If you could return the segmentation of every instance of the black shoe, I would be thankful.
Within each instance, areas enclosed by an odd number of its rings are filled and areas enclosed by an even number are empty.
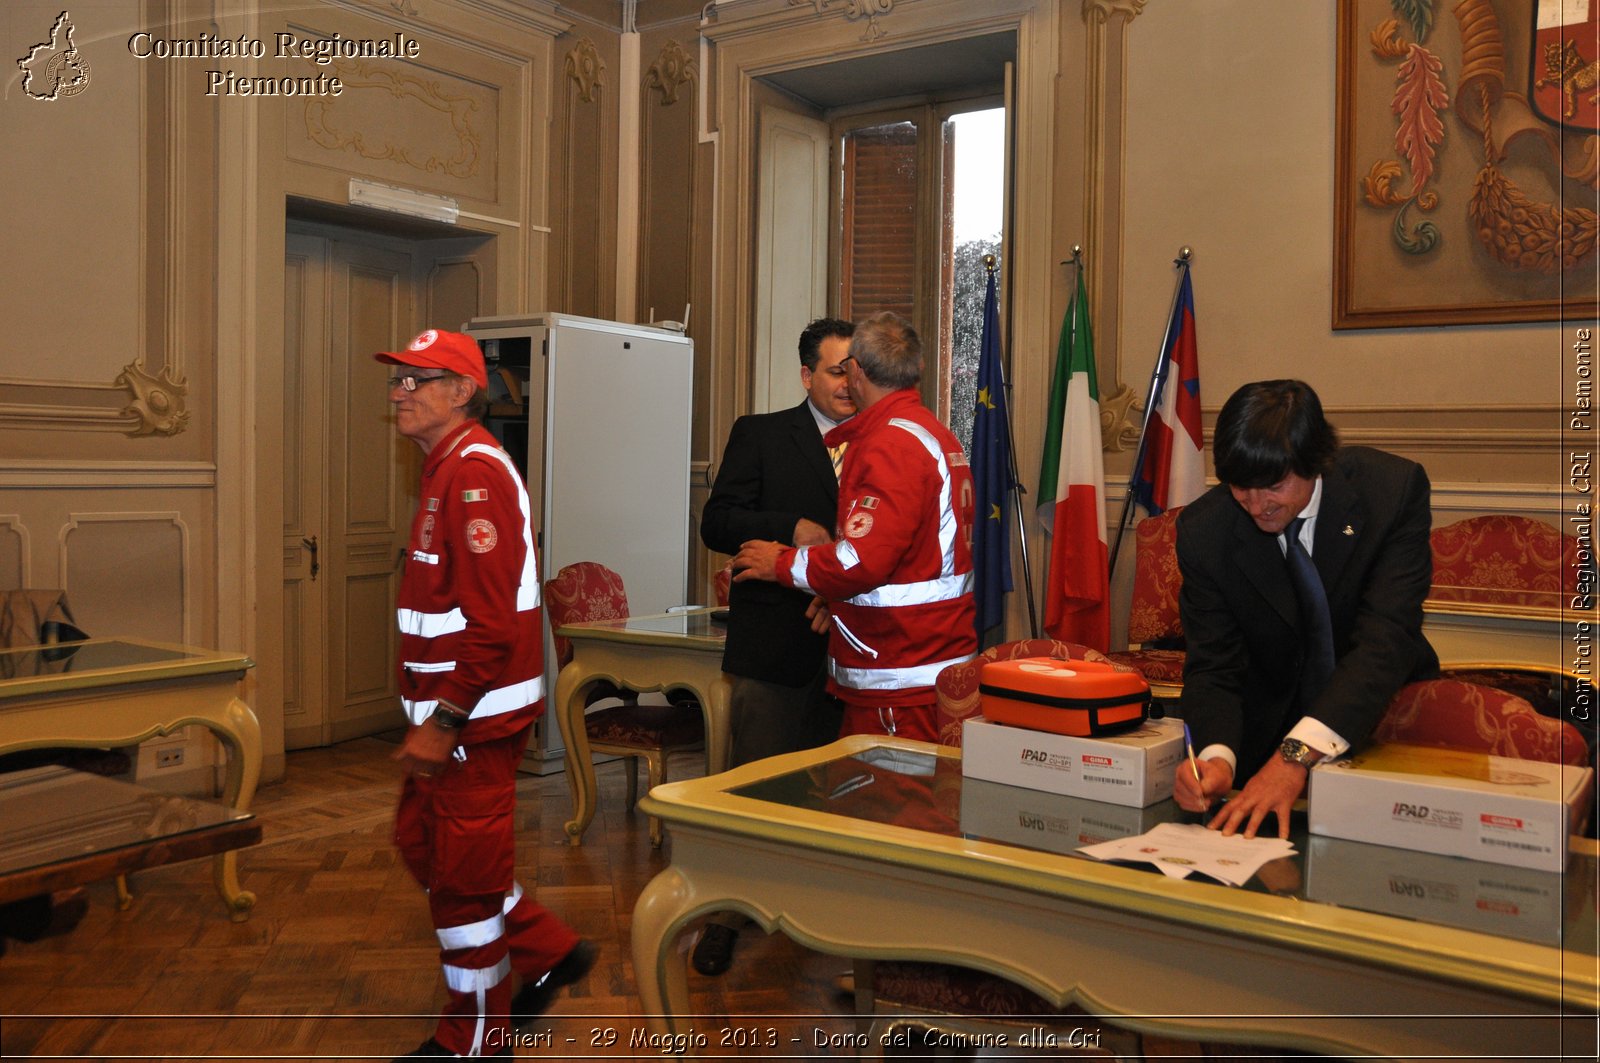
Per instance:
[[[511,1022],[514,1028],[523,1028],[548,1009],[560,989],[580,980],[591,970],[598,956],[598,947],[592,940],[580,939],[567,955],[545,974],[536,980],[526,982],[515,995],[511,1003]]]
[[[405,1058],[463,1058],[450,1051],[430,1037],[416,1049],[402,1057],[398,1057],[392,1063],[398,1063]],[[497,1057],[510,1055],[511,1050],[510,1045],[505,1045],[500,1051],[492,1054]]]
[[[692,954],[692,963],[695,970],[705,976],[716,977],[726,972],[731,965],[732,955],[738,936],[738,930],[716,923],[707,925]]]

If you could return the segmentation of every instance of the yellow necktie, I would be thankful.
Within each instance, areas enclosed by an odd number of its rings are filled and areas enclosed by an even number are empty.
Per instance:
[[[842,461],[848,443],[842,443],[836,446],[829,447],[828,451],[837,480],[841,473]]]

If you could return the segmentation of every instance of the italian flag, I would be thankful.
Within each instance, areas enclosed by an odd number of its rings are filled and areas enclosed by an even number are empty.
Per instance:
[[[1082,267],[1078,268],[1076,295],[1063,323],[1052,384],[1039,486],[1038,516],[1051,540],[1045,590],[1045,630],[1051,637],[1107,652],[1110,638],[1108,567],[1101,426],[1092,336]]]

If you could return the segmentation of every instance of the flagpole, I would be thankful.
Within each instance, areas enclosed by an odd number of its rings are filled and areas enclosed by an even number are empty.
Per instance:
[[[1021,496],[1025,490],[1021,482],[1016,462],[1016,450],[1011,419],[1012,397],[1011,385],[1006,376],[1003,359],[999,359],[998,367],[1002,388],[1006,394],[1007,401],[1005,422],[1008,448],[1008,469],[1013,507],[1019,533],[1021,558],[1028,610],[1030,638],[1039,638],[1039,630],[1027,543],[1027,527],[1024,521],[1024,511]],[[986,253],[981,259],[988,274],[992,276],[997,272],[996,255]]]
[[[1179,269],[1165,332],[1151,376],[1142,418],[1139,443],[1129,477],[1114,547],[1110,554],[1108,578],[1113,577],[1134,496],[1136,482],[1148,447],[1148,423],[1154,412],[1156,396],[1162,387],[1164,372],[1170,364],[1166,356],[1173,339],[1173,327],[1178,300],[1181,294],[1183,279],[1190,266],[1191,248],[1184,246],[1179,251],[1174,263]]]

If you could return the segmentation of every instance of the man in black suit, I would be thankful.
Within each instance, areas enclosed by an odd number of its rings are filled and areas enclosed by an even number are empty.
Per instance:
[[[1431,583],[1429,480],[1421,465],[1374,449],[1341,446],[1314,390],[1299,380],[1248,383],[1231,396],[1218,415],[1213,444],[1218,484],[1184,510],[1178,521],[1177,555],[1182,578],[1180,608],[1187,648],[1181,709],[1196,742],[1200,780],[1186,759],[1177,768],[1174,797],[1182,807],[1199,812],[1232,789],[1236,777],[1249,779],[1210,825],[1253,837],[1267,814],[1276,814],[1280,836],[1287,837],[1290,805],[1303,793],[1311,764],[1366,743],[1395,692],[1407,682],[1438,675],[1438,658],[1422,634],[1422,604]]]
[[[809,323],[799,339],[800,379],[808,398],[789,410],[741,417],[733,425],[711,493],[702,513],[701,537],[708,549],[732,555],[750,539],[773,540],[800,547],[831,542],[838,497],[837,463],[821,436],[857,412],[847,387],[844,366],[854,325],[847,321],[824,318]],[[741,581],[730,586],[730,613],[723,667],[732,680],[730,766],[823,744],[838,737],[841,707],[826,689],[826,634],[812,630],[811,594],[763,581]],[[736,935],[732,927],[712,922],[695,950],[694,963],[700,973],[716,975],[727,969]]]

